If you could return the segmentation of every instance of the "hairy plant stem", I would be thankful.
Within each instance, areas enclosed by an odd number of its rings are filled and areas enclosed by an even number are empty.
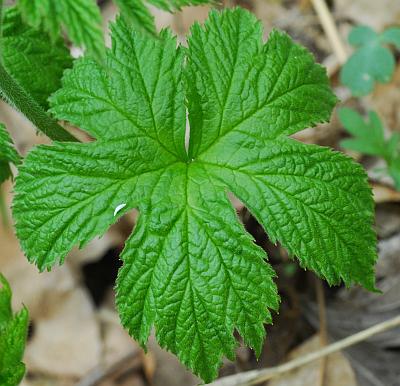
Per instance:
[[[49,117],[39,104],[8,74],[2,64],[0,64],[0,91],[1,95],[9,104],[20,112],[37,127],[36,128],[51,139],[57,141],[78,141],[78,139],[68,132],[53,119]]]
[[[2,63],[2,37],[3,15],[3,0],[0,0],[0,93],[2,98],[21,113],[36,126],[36,128],[51,139],[58,141],[79,141],[61,126],[53,119],[49,117],[39,104],[7,73]]]
[[[36,128],[51,139],[58,141],[79,141],[61,126],[53,119],[49,117],[39,104],[7,73],[2,63],[2,43],[3,9],[3,0],[0,0],[0,93],[2,98],[21,113],[36,126]]]

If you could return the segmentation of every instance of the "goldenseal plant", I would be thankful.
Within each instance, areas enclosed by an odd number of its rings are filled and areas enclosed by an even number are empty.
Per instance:
[[[160,345],[173,353],[207,383],[215,378],[223,356],[233,359],[237,343],[233,335],[235,329],[247,344],[260,354],[265,334],[264,324],[272,321],[271,310],[278,310],[279,300],[272,270],[264,252],[243,228],[226,194],[230,190],[243,202],[263,226],[273,242],[279,241],[292,255],[297,256],[302,267],[312,269],[331,284],[343,282],[348,286],[355,283],[375,291],[373,266],[376,259],[376,237],[371,226],[373,219],[373,200],[364,170],[344,154],[322,147],[300,143],[289,136],[303,129],[328,120],[337,100],[330,89],[325,69],[314,62],[313,56],[304,48],[294,43],[285,33],[274,30],[264,44],[262,25],[250,12],[238,8],[221,12],[212,11],[204,25],[194,24],[186,48],[179,46],[169,30],[162,30],[159,40],[134,32],[121,17],[112,26],[112,46],[103,65],[89,58],[81,58],[65,74],[62,88],[50,97],[50,111],[55,117],[80,127],[96,139],[89,143],[56,142],[34,148],[21,166],[16,181],[13,209],[17,234],[28,259],[44,271],[62,262],[75,244],[82,247],[133,208],[140,211],[138,222],[121,255],[123,263],[116,284],[117,307],[123,324],[132,336],[144,347],[153,325]],[[189,112],[190,134],[188,151],[185,147],[186,116]]]

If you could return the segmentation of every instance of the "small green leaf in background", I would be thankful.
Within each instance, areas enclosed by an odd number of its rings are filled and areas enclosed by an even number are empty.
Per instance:
[[[350,88],[353,95],[358,96],[362,96],[370,93],[373,89],[375,82],[386,83],[391,80],[395,66],[395,62],[393,54],[386,44],[391,44],[400,49],[400,28],[396,27],[390,28],[379,34],[367,26],[358,26],[353,28],[349,36],[349,43],[355,47],[355,51],[344,65],[341,71],[340,77],[343,84]]]
[[[21,161],[20,157],[16,150],[10,137],[4,125],[0,123],[0,183],[4,182],[4,181],[12,176],[11,170],[9,164],[12,163],[15,165],[19,165]]]
[[[348,132],[354,137],[341,141],[341,146],[344,148],[362,153],[368,155],[379,156],[384,157],[386,154],[386,143],[384,135],[383,127],[378,115],[374,111],[369,112],[368,118],[367,122],[358,112],[349,108],[343,108],[339,110],[339,119]]]
[[[69,54],[69,50],[66,48],[62,39],[58,38],[52,41],[47,33],[33,28],[22,22],[20,14],[16,8],[10,8],[5,11],[3,20],[1,45],[2,47],[2,56],[3,64],[8,73],[44,108],[48,108],[47,97],[61,87],[61,79],[64,69],[68,68],[72,66],[72,59]]]
[[[397,190],[400,191],[400,157],[399,153],[398,148],[400,137],[400,135],[397,135],[396,138],[397,148],[397,152],[396,156],[392,158],[388,165],[388,171],[389,175],[393,178],[394,184]]]
[[[165,11],[174,12],[181,10],[182,7],[192,5],[201,5],[211,3],[213,3],[213,0],[114,0],[119,7],[121,12],[121,15],[125,20],[129,24],[140,30],[146,31],[151,34],[156,34],[156,29],[153,16],[145,3],[150,4]]]
[[[100,10],[95,0],[18,0],[17,6],[18,6],[24,19],[28,24],[37,29],[41,28],[49,33],[54,42],[61,36],[61,31],[66,31],[68,37],[75,45],[85,47],[88,53],[98,60],[103,60],[105,50],[102,26],[102,20]]]
[[[352,135],[352,138],[342,140],[340,144],[343,148],[359,152],[366,155],[377,156],[382,158],[386,161],[387,167],[387,172],[393,179],[397,190],[400,190],[400,151],[399,147],[400,139],[400,133],[393,133],[389,139],[385,139],[384,131],[382,123],[378,115],[371,110],[368,114],[368,120],[366,120],[357,112],[349,108],[343,108],[339,110],[339,118],[346,131]]]
[[[400,50],[400,27],[393,27],[385,30],[380,36],[382,42],[385,43],[394,45],[396,48]]]
[[[27,333],[29,318],[28,311],[25,306],[17,313],[13,315],[11,307],[11,290],[9,285],[4,276],[0,273],[0,386],[17,386],[21,381],[25,373],[25,365],[21,362],[23,357],[27,337]]]
[[[330,88],[326,70],[316,63],[309,51],[293,42],[287,34],[274,30],[264,44],[262,24],[252,14],[240,8],[220,12],[212,11],[204,25],[195,24],[188,39],[188,48],[181,48],[168,29],[161,32],[159,40],[137,32],[120,17],[112,27],[112,46],[103,65],[89,58],[79,59],[63,78],[63,87],[50,97],[51,112],[56,118],[68,121],[89,133],[96,140],[89,143],[55,143],[34,148],[25,159],[16,181],[13,209],[17,235],[29,260],[43,270],[62,262],[75,244],[83,246],[97,235],[101,235],[124,214],[136,207],[140,213],[138,222],[121,255],[123,263],[117,278],[117,306],[124,328],[145,347],[153,325],[160,345],[175,353],[183,363],[208,382],[216,377],[223,356],[233,359],[236,345],[235,330],[259,356],[265,336],[264,323],[270,323],[279,301],[272,268],[265,253],[245,230],[227,196],[227,191],[234,193],[263,225],[272,241],[280,242],[305,267],[312,269],[331,284],[343,282],[347,285],[358,283],[371,290],[375,289],[376,236],[372,228],[374,204],[364,169],[348,157],[331,149],[301,143],[288,136],[329,119],[337,99]],[[185,146],[186,120],[189,113],[190,133],[188,152]]]

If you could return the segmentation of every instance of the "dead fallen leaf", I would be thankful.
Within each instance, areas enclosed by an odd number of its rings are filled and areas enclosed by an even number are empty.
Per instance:
[[[378,30],[381,30],[385,27],[394,24],[398,24],[400,17],[400,2],[397,0],[381,0],[377,1],[365,0],[336,0],[335,3],[336,18],[349,19],[355,22],[355,24],[361,24],[370,26]]]
[[[108,367],[116,363],[130,353],[138,352],[142,349],[138,345],[129,335],[125,329],[121,325],[119,317],[115,310],[103,307],[98,314],[101,325],[103,338],[103,354],[102,362],[103,366]]]
[[[94,314],[93,306],[86,291],[79,287],[61,297],[57,303],[46,309],[42,309],[42,317],[36,320],[33,337],[26,350],[25,360],[29,370],[51,375],[80,377],[86,374],[100,362],[101,350],[100,329]]]
[[[357,382],[353,371],[347,359],[341,352],[337,352],[328,356],[326,359],[326,364],[324,381],[323,385],[326,386],[356,386]],[[314,361],[314,362],[287,373],[279,377],[272,380],[267,384],[270,386],[294,386],[317,385],[318,383],[320,367],[320,361]],[[293,350],[289,355],[289,359],[293,359],[301,356],[307,353],[320,349],[320,340],[319,335],[315,335],[309,339],[298,347]]]
[[[190,371],[185,369],[185,368],[174,355],[160,348],[160,347],[156,341],[153,331],[149,338],[148,347],[155,357],[156,364],[156,368],[153,381],[153,386],[168,386],[189,385],[200,384],[200,379],[194,376]]]
[[[395,202],[399,202],[400,200],[400,192],[397,191],[393,188],[389,186],[372,182],[371,185],[373,192],[374,200],[376,203]]]
[[[0,100],[0,108],[1,122],[4,123],[7,129],[10,133],[13,139],[18,150],[24,155],[34,145],[45,143],[50,143],[50,141],[46,136],[42,135],[38,135],[36,129],[23,115],[19,113],[4,102]]]
[[[101,237],[97,237],[90,241],[84,248],[80,249],[76,246],[73,249],[68,255],[68,263],[74,265],[74,267],[78,267],[84,264],[90,263],[98,260],[110,249],[117,246],[121,241],[121,236],[116,232],[112,232],[111,228],[105,235]]]
[[[0,258],[0,270],[8,279],[13,289],[13,301],[14,307],[19,308],[22,302],[26,305],[30,312],[30,318],[34,320],[43,313],[43,306],[51,304],[76,286],[74,279],[68,266],[55,267],[51,272],[47,272],[39,273],[36,267],[28,262],[20,248],[19,243],[11,227],[5,227],[0,223],[0,243],[1,247]],[[2,189],[5,194],[7,207],[9,208],[11,203],[11,184],[9,181],[2,185]],[[11,216],[9,212],[9,223],[11,223]]]
[[[366,102],[370,109],[375,110],[380,117],[384,125],[389,132],[394,131],[399,131],[400,125],[400,111],[399,107],[400,101],[400,65],[398,65],[390,82],[384,84],[378,83],[374,89],[373,93],[366,97]]]
[[[384,239],[392,236],[399,232],[400,228],[400,205],[397,203],[383,203],[376,206],[375,213],[375,224],[379,238]],[[395,247],[398,249],[399,244]]]
[[[19,386],[74,386],[76,382],[72,379],[58,379],[41,376],[38,376],[33,379],[29,379],[29,381],[26,377]]]

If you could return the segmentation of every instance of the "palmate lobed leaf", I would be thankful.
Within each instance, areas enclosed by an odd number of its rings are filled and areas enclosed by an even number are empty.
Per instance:
[[[264,226],[272,240],[280,241],[306,267],[311,268],[332,283],[357,283],[374,290],[375,235],[372,229],[373,201],[364,170],[346,156],[322,147],[298,143],[287,136],[319,122],[327,121],[336,100],[329,87],[325,71],[304,48],[295,44],[286,34],[274,30],[263,44],[261,24],[248,11],[237,9],[211,13],[204,26],[193,26],[187,49],[176,48],[176,39],[164,30],[160,39],[150,39],[132,32],[120,18],[112,28],[113,43],[104,67],[89,59],[81,59],[65,76],[62,89],[51,98],[52,112],[57,118],[70,121],[97,139],[87,144],[58,143],[38,147],[29,153],[17,179],[13,211],[18,236],[29,259],[41,269],[49,269],[77,243],[83,245],[95,236],[103,234],[112,223],[132,208],[140,209],[139,220],[121,255],[124,264],[117,279],[117,304],[123,325],[144,346],[154,324],[159,344],[178,355],[181,361],[207,382],[215,378],[223,354],[232,359],[236,343],[232,333],[236,329],[248,345],[260,352],[265,332],[263,323],[271,321],[270,309],[277,309],[279,300],[273,278],[275,273],[264,259],[266,255],[243,229],[226,195],[228,189],[240,198]],[[185,151],[186,101],[188,106],[190,126],[189,151]]]
[[[392,77],[395,67],[395,60],[393,54],[388,47],[384,45],[391,44],[398,48],[400,47],[400,27],[395,27],[389,28],[380,34],[376,33],[374,30],[367,26],[357,26],[352,29],[349,36],[349,43],[356,48],[354,52],[343,66],[340,74],[341,82],[349,88],[355,96],[362,96],[372,92],[375,82],[384,83],[389,82]]]

